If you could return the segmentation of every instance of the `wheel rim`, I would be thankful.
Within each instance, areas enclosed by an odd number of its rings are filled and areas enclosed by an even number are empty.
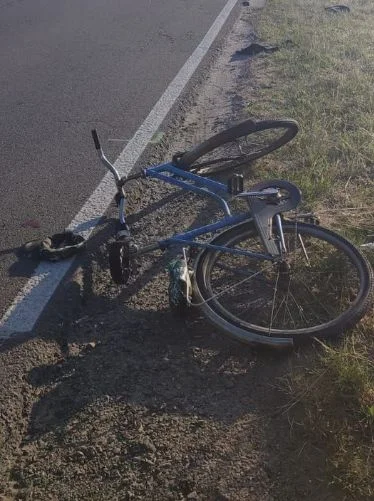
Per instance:
[[[326,241],[318,238],[320,231],[304,225],[302,231],[295,231],[296,227],[284,225],[286,246],[292,250],[288,259],[284,264],[250,260],[246,258],[218,252],[212,253],[210,259],[206,259],[203,286],[205,298],[209,298],[209,307],[229,321],[247,330],[255,331],[265,335],[298,335],[316,333],[348,320],[365,292],[363,270],[357,265],[357,258],[353,249],[328,233],[324,234]],[[234,237],[224,244],[230,246],[246,247],[261,252],[262,246],[253,230],[248,230],[243,241],[243,235]]]
[[[202,173],[209,173],[209,171],[215,171],[238,167],[246,164],[250,161],[265,155],[278,148],[284,142],[279,143],[281,139],[289,131],[289,127],[271,127],[256,131],[240,137],[216,147],[209,152],[201,156],[192,166],[192,170],[200,171]]]

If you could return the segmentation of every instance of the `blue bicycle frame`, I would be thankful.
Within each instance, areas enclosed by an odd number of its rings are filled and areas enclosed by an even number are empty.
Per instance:
[[[196,241],[195,238],[204,234],[217,232],[223,228],[235,225],[251,219],[250,212],[237,215],[232,215],[226,200],[232,198],[228,192],[228,188],[225,184],[193,174],[193,173],[177,168],[171,163],[166,163],[144,169],[142,172],[144,178],[153,178],[179,187],[184,190],[193,192],[203,196],[213,198],[221,207],[225,215],[221,220],[186,232],[177,234],[171,237],[156,242],[137,249],[136,254],[143,254],[158,249],[165,250],[173,246],[188,246],[215,250],[232,254],[241,255],[263,260],[273,261],[275,257],[269,254],[258,253],[245,250],[213,245],[209,243]],[[126,226],[125,205],[126,201],[123,195],[120,200],[119,209],[119,219],[122,228]],[[259,196],[264,193],[248,192],[249,196]]]
[[[242,214],[232,216],[227,201],[233,198],[226,185],[179,168],[170,162],[146,168],[139,174],[131,175],[125,178],[121,178],[118,172],[105,156],[100,145],[96,130],[92,130],[92,134],[99,157],[106,167],[112,172],[118,189],[119,215],[119,229],[117,233],[117,240],[131,236],[129,227],[126,222],[125,208],[126,202],[123,186],[127,181],[141,177],[157,179],[203,196],[212,198],[219,204],[224,213],[224,217],[216,223],[212,223],[156,242],[142,247],[133,246],[134,253],[143,254],[158,249],[164,250],[174,246],[187,246],[241,255],[261,260],[274,261],[282,257],[286,250],[280,213],[295,208],[299,203],[301,196],[299,189],[291,183],[281,180],[257,184],[258,191],[243,192],[236,196],[247,197],[251,210]],[[258,253],[243,249],[221,246],[194,240],[201,235],[216,232],[226,227],[233,226],[248,220],[253,220],[265,249],[267,253]],[[278,197],[280,187],[291,193],[287,202],[280,206]],[[276,226],[277,238],[273,238],[272,232],[273,221]]]

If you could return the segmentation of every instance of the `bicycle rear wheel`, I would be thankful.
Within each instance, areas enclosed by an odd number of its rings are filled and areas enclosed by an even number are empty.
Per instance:
[[[350,243],[340,236],[328,230],[312,225],[300,223],[283,223],[283,229],[288,252],[286,261],[278,263],[225,253],[220,251],[206,250],[199,257],[195,266],[195,288],[196,298],[204,313],[218,328],[242,341],[266,343],[275,338],[289,338],[296,341],[311,337],[324,338],[340,334],[345,330],[354,326],[362,317],[372,303],[373,273],[365,257]],[[240,248],[258,252],[265,252],[253,222],[246,222],[224,232],[213,241],[215,245]]]
[[[213,136],[182,155],[178,161],[178,166],[182,168],[203,174],[208,174],[231,169],[248,164],[251,161],[259,158],[279,148],[291,140],[298,133],[298,125],[296,121],[292,120],[269,120],[256,122],[252,120],[248,120]]]

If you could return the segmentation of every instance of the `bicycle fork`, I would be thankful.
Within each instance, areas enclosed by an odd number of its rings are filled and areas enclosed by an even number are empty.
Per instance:
[[[143,177],[143,173],[138,173],[134,175],[128,176],[123,180],[115,167],[106,157],[101,147],[96,130],[95,129],[91,131],[97,153],[101,161],[105,166],[113,175],[117,188],[117,193],[115,198],[119,212],[119,218],[115,237],[117,241],[131,241],[131,234],[130,229],[126,221],[126,200],[123,187],[125,182]]]
[[[116,240],[130,239],[131,237],[130,227],[128,225],[126,221],[126,199],[123,193],[119,193],[118,199],[119,199],[118,207],[119,215],[116,234],[115,236]]]
[[[282,222],[280,214],[276,214],[275,217],[275,224],[277,229],[277,233],[279,240],[278,245],[279,243],[280,251],[281,255],[285,255],[287,252],[287,250],[284,235],[282,224]]]
[[[251,192],[242,194],[237,196],[246,196],[250,207],[253,220],[261,240],[267,252],[275,258],[282,258],[287,252],[282,223],[281,213],[295,209],[301,200],[301,192],[297,187],[288,181],[280,180],[272,180],[258,183],[253,189],[262,193],[262,196],[252,196]],[[274,229],[276,233],[274,236]]]

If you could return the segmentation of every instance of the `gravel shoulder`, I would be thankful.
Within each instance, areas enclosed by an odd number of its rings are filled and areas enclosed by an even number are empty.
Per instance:
[[[115,212],[114,207],[89,243],[87,253],[74,265],[33,338],[15,340],[2,346],[0,356],[0,500],[210,500],[214,501],[341,500],[343,496],[325,483],[323,445],[306,442],[296,431],[297,423],[289,421],[285,411],[290,404],[282,391],[282,382],[292,367],[308,363],[313,348],[286,355],[255,351],[221,336],[195,311],[185,319],[176,318],[168,308],[166,266],[171,257],[168,253],[145,256],[138,264],[137,272],[127,288],[121,289],[111,283],[107,266],[105,242],[111,234]],[[249,59],[232,58],[235,52],[255,39],[252,11],[243,7],[239,18],[222,46],[217,49],[210,70],[181,105],[159,144],[151,146],[147,156],[154,162],[170,157],[171,152],[185,149],[234,122],[247,117],[246,103],[257,84]],[[129,190],[130,219],[135,239],[142,243],[213,218],[217,211],[211,203],[149,181],[134,183]]]

